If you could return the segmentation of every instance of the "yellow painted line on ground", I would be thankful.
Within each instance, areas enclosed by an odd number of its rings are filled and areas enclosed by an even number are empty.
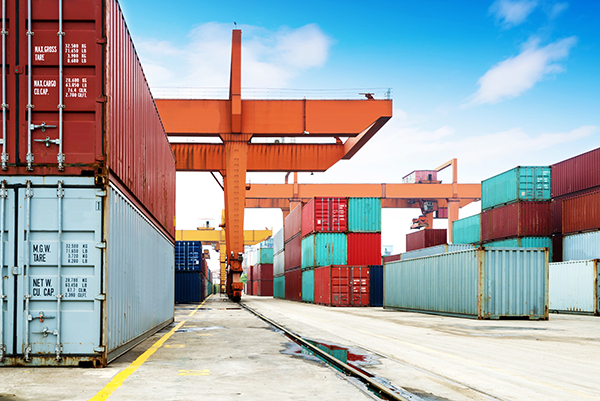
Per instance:
[[[206,376],[210,375],[210,370],[206,369],[202,370],[180,370],[178,371],[178,375],[183,376]]]
[[[143,363],[161,347],[174,333],[186,323],[186,321],[182,321],[155,343],[147,350],[126,368],[120,372],[101,390],[93,397],[89,401],[99,401],[108,399],[123,383],[129,376],[139,369]]]
[[[204,300],[201,304],[196,307],[194,311],[193,311],[187,316],[193,316],[204,304],[212,295],[212,294]]]

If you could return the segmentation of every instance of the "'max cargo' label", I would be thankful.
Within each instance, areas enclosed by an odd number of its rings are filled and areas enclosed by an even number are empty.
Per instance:
[[[93,265],[91,258],[91,253],[94,249],[94,242],[83,242],[63,241],[62,246],[62,259],[61,263],[63,266],[74,265]],[[31,241],[30,265],[35,266],[57,266],[58,262],[58,241]]]
[[[91,289],[92,285],[93,277],[79,276],[63,276],[62,278],[63,292],[62,290],[63,299],[67,300],[82,299],[89,299],[93,298],[93,290]],[[48,299],[55,299],[58,294],[57,281],[57,277],[37,277],[31,277],[30,290],[33,299],[37,300]]]

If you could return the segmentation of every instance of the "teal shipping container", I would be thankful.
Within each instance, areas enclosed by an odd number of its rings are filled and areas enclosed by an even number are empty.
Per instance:
[[[482,206],[482,210],[487,210],[502,205],[513,203],[519,201],[546,201],[551,199],[551,167],[547,166],[520,166],[483,181],[481,186]]]
[[[274,277],[273,282],[273,297],[276,298],[284,299],[285,297],[285,276],[280,276],[278,277]]]
[[[381,222],[382,206],[380,198],[348,198],[348,232],[381,232]]]
[[[521,237],[519,238],[513,238],[490,242],[485,244],[485,247],[516,247],[531,248],[529,247],[538,248],[549,248],[549,257],[552,261],[553,252],[552,241],[551,237]]]
[[[256,264],[273,264],[273,260],[274,250],[273,248],[261,248],[257,250],[257,257]]]
[[[302,272],[302,302],[314,303],[314,297],[315,283],[314,270],[312,269],[310,270],[306,270]]]
[[[452,240],[453,244],[478,244],[481,240],[481,213],[473,216],[468,217],[454,221],[452,227]]]
[[[541,248],[498,248],[490,247],[387,263],[384,268],[384,307],[388,308],[431,313],[487,319],[511,318],[548,319],[549,291],[549,273],[548,250]]]
[[[343,233],[316,233],[303,238],[301,244],[302,257],[301,266],[303,269],[334,265],[347,265],[347,235]]]

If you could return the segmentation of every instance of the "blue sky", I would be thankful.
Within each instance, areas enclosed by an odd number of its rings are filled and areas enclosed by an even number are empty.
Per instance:
[[[432,168],[456,156],[459,161],[459,181],[474,183],[518,165],[547,165],[600,146],[600,1],[507,0],[489,1],[316,1],[291,2],[277,1],[157,1],[121,0],[121,4],[151,87],[225,87],[228,83],[231,30],[235,21],[242,30],[243,87],[309,89],[336,89],[355,94],[353,88],[393,88],[394,118],[352,160],[340,162],[326,173],[300,176],[300,182],[398,182],[411,170]],[[182,229],[193,229],[200,218],[219,216],[221,192],[208,175],[178,174],[177,226]],[[279,211],[247,211],[247,226],[280,228],[281,220]],[[396,251],[404,250],[403,230],[384,231],[384,244],[393,244]],[[414,212],[385,211],[394,226],[408,226]],[[250,175],[252,182],[283,182],[283,174]],[[207,200],[199,205],[188,200],[195,197]],[[183,187],[199,187],[203,189],[186,193]],[[477,206],[460,215],[477,212]]]

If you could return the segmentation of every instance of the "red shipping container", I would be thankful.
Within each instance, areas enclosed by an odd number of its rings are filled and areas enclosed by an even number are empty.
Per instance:
[[[255,266],[256,281],[257,280],[273,280],[273,264],[259,264]]]
[[[569,198],[562,201],[562,234],[570,234],[585,231],[596,230],[600,229],[600,191],[594,192]]]
[[[301,268],[297,268],[297,269],[285,272],[285,299],[295,301],[302,302],[302,272]]]
[[[551,215],[551,202],[520,202],[511,204],[482,212],[481,217],[481,236],[482,242],[486,242],[501,239],[508,238],[534,236],[540,236],[545,237],[551,235],[552,224]]]
[[[286,242],[297,235],[302,232],[302,204],[299,204],[285,217],[284,222],[284,241]]]
[[[338,197],[332,198],[321,198],[317,197],[308,202],[302,209],[302,236],[304,237],[314,232],[346,232],[348,225],[348,216],[347,211],[348,203],[347,198],[342,198]]]
[[[252,295],[258,295],[258,281],[253,281],[252,284]]]
[[[247,280],[246,283],[246,294],[249,295],[253,295],[253,281],[249,280]]]
[[[595,187],[600,186],[600,147],[593,150],[563,161],[555,164],[551,166],[552,196],[554,198]]]
[[[273,296],[273,280],[260,280],[258,281],[257,282],[257,293],[254,295],[263,296]]]
[[[298,235],[285,244],[285,248],[284,267],[285,271],[296,269],[301,267],[302,259],[302,237],[298,233]]]
[[[401,254],[394,254],[396,255],[383,256],[383,264],[395,261],[401,260]]]
[[[553,198],[551,210],[552,216],[552,233],[563,233],[562,220],[563,220],[562,215],[562,205],[565,200],[578,196],[591,193],[600,190],[600,186],[580,191],[574,194],[570,194],[558,197],[554,199]]]
[[[429,247],[448,243],[447,242],[447,229],[424,229],[419,231],[406,235],[406,251],[410,251]]]
[[[175,160],[119,5],[115,0],[70,1],[65,3],[62,14],[62,30],[65,34],[59,36],[59,3],[33,0],[31,4],[31,24],[28,20],[28,4],[24,1],[7,2],[6,14],[10,31],[6,41],[7,72],[2,85],[7,91],[6,134],[3,151],[7,161],[1,175],[23,175],[92,176],[100,184],[111,183],[124,193],[133,204],[170,238],[174,239],[175,193]],[[32,31],[30,48],[27,39],[28,26]],[[29,95],[32,107],[28,107]],[[60,59],[63,65],[61,74]]]
[[[558,235],[554,235],[551,237],[552,245],[552,262],[554,263],[563,261],[563,235],[561,234],[556,234]]]
[[[377,265],[381,264],[382,257],[381,252],[381,233],[347,233],[347,242],[348,256],[347,261],[348,265]]]
[[[370,268],[366,266],[327,266],[315,268],[315,286],[314,303],[330,306],[368,306],[370,301]]]

